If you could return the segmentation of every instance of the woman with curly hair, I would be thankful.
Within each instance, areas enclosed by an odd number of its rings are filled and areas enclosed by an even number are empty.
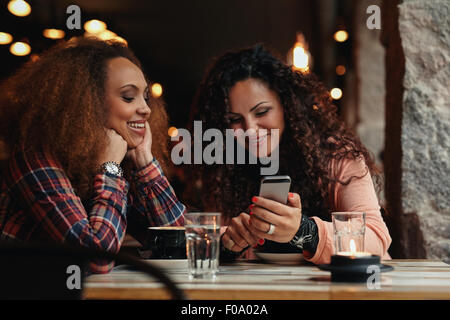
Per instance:
[[[269,250],[281,252],[302,252],[306,259],[316,264],[329,262],[333,251],[333,235],[330,212],[339,211],[366,211],[366,221],[365,250],[388,259],[387,249],[392,241],[381,214],[371,175],[378,172],[368,151],[359,140],[336,116],[336,108],[331,103],[328,93],[324,87],[313,75],[294,71],[258,44],[251,48],[225,54],[216,60],[204,78],[194,103],[195,113],[194,120],[202,120],[203,129],[216,128],[224,133],[228,129],[254,130],[254,137],[250,136],[243,146],[261,160],[260,148],[267,143],[267,156],[279,151],[279,175],[290,175],[292,182],[287,205],[257,196],[261,178],[260,173],[264,162],[259,160],[257,164],[224,164],[204,165],[193,173],[199,176],[205,197],[202,204],[205,210],[218,210],[224,213],[226,228],[221,239],[223,257],[235,258],[251,247],[263,244]],[[280,140],[270,133],[278,129]]]
[[[167,159],[166,131],[167,119],[163,104],[149,95],[148,83],[141,69],[141,65],[129,48],[119,42],[106,42],[93,38],[74,38],[52,48],[34,62],[29,62],[0,86],[0,136],[8,148],[9,157],[4,171],[0,188],[0,240],[60,242],[113,252],[118,252],[127,231],[141,242],[145,242],[145,231],[147,226],[183,225],[185,206],[179,202],[161,168]],[[99,273],[108,272],[113,264],[109,261],[96,261],[91,264],[91,271]]]

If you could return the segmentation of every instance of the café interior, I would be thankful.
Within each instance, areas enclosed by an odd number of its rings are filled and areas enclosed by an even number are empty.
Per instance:
[[[295,70],[316,75],[324,84],[341,120],[354,131],[372,154],[383,176],[383,188],[379,201],[392,241],[388,251],[393,260],[391,264],[385,261],[380,290],[372,290],[353,284],[335,287],[328,271],[309,264],[300,270],[296,265],[286,266],[277,273],[265,270],[265,265],[257,264],[254,270],[245,264],[238,269],[219,269],[218,281],[211,288],[209,283],[184,281],[182,272],[172,273],[132,257],[141,244],[130,236],[126,236],[117,265],[130,264],[142,273],[123,273],[82,277],[83,290],[56,297],[83,299],[299,299],[450,299],[450,210],[449,157],[449,51],[450,43],[448,17],[449,4],[444,1],[408,0],[305,0],[195,1],[85,0],[1,0],[0,5],[0,81],[5,80],[27,61],[37,61],[42,53],[57,43],[76,37],[94,36],[103,40],[116,39],[131,48],[142,63],[143,70],[150,81],[150,94],[164,103],[169,121],[167,136],[169,149],[174,147],[178,129],[190,127],[193,100],[205,72],[215,58],[227,51],[262,44]],[[20,257],[49,255],[61,257],[53,266],[66,263],[64,256],[80,259],[99,253],[71,251],[58,247],[48,251],[33,244],[25,249],[5,247],[1,253],[0,274],[2,278],[12,270],[25,273],[24,268],[18,268]],[[204,194],[187,192],[192,181],[188,178],[187,170],[196,170],[194,166],[173,165],[167,176],[179,200],[189,208],[203,210],[199,201]],[[23,288],[7,290],[0,288],[3,299],[28,298]],[[49,298],[56,298],[51,283],[65,281],[66,273],[46,283]],[[0,159],[2,166],[8,162],[8,154],[0,140]],[[288,275],[302,279],[295,290],[288,285]],[[245,288],[233,288],[234,282],[226,277],[248,281]],[[29,290],[32,299],[47,298],[42,290]],[[270,289],[264,289],[256,279],[264,275]],[[34,270],[24,282],[35,282]],[[53,278],[43,270],[40,279]],[[8,267],[5,262],[19,260]],[[157,280],[149,280],[148,273]]]

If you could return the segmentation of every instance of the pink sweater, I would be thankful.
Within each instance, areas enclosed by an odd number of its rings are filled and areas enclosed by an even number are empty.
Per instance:
[[[378,255],[384,260],[391,259],[387,251],[392,241],[387,228],[380,213],[380,208],[372,180],[367,167],[363,159],[358,161],[346,159],[338,162],[337,165],[332,164],[332,174],[342,181],[346,181],[351,176],[361,176],[368,172],[364,177],[359,179],[355,178],[347,185],[336,183],[330,190],[330,208],[336,212],[366,212],[365,251]],[[319,235],[319,241],[315,255],[306,260],[316,264],[322,264],[329,263],[334,250],[333,227],[331,222],[324,221],[317,217],[312,217],[317,224]]]
[[[350,177],[355,176],[359,177],[365,175],[361,179],[355,178],[347,185],[343,185],[338,182],[330,187],[330,192],[329,206],[333,212],[366,212],[365,251],[379,256],[384,260],[391,259],[387,251],[391,243],[391,237],[381,215],[377,197],[370,174],[364,160],[352,160],[346,159],[332,163],[332,174],[341,181],[345,181]],[[319,242],[314,256],[310,257],[305,257],[305,259],[315,264],[326,264],[330,262],[331,256],[334,252],[333,226],[331,222],[324,221],[317,217],[312,217],[317,224],[319,236]],[[243,258],[252,259],[256,258],[252,248],[243,253]],[[221,231],[224,232],[227,227],[223,227]]]

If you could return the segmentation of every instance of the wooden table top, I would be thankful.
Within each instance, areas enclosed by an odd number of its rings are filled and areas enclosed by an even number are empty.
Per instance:
[[[185,293],[189,299],[210,300],[300,300],[369,299],[397,300],[418,299],[450,299],[450,265],[438,260],[415,260],[389,260],[381,263],[393,266],[395,270],[381,274],[381,282],[379,288],[369,288],[366,283],[357,284],[353,283],[331,283],[329,272],[320,270],[317,266],[310,264],[297,265],[293,266],[285,265],[265,264],[253,262],[240,262],[233,264],[220,266],[218,276],[214,281],[198,279],[190,280],[185,270],[168,270],[168,275]],[[85,281],[83,295],[85,299],[170,299],[170,294],[156,279],[143,273],[124,269],[119,266],[109,274],[95,275],[88,276]]]

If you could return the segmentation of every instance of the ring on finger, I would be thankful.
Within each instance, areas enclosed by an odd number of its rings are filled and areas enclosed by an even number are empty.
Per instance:
[[[266,233],[266,234],[271,235],[273,234],[275,230],[275,226],[273,224],[269,223],[269,229]]]

